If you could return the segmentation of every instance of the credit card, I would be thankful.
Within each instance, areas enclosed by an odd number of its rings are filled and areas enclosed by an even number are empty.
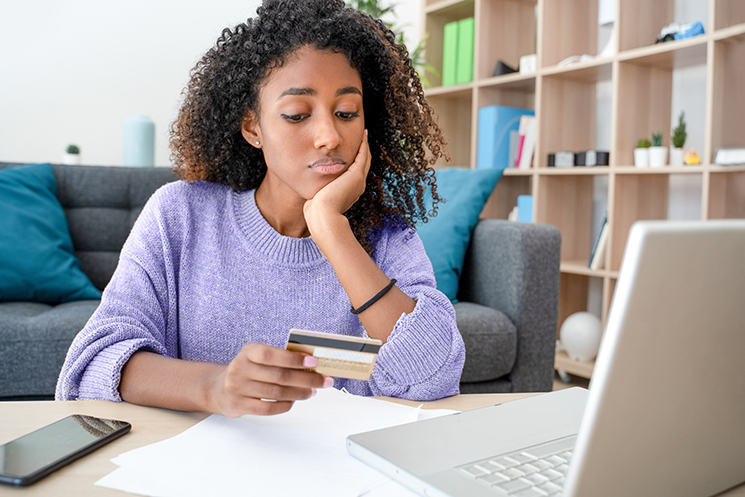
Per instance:
[[[379,350],[382,345],[382,340],[295,329],[291,329],[288,339],[287,350],[302,352],[311,355],[317,359],[317,365],[309,370],[328,376],[361,380],[367,380],[371,375]]]

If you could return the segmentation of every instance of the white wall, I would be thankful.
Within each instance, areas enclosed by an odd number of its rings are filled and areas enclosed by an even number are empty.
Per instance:
[[[215,41],[224,27],[231,27],[254,15],[261,0],[128,0],[124,2],[93,0],[24,0],[3,2],[0,6],[0,54],[2,61],[0,80],[0,161],[25,162],[60,162],[67,144],[80,145],[83,164],[117,165],[122,163],[122,128],[125,117],[134,114],[148,115],[156,124],[156,165],[169,166],[168,128],[177,115],[181,91],[188,81],[189,71]],[[397,16],[408,23],[404,33],[411,48],[418,41],[420,0],[397,0]]]

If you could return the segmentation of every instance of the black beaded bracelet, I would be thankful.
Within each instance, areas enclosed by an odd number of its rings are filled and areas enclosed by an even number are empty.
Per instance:
[[[386,294],[393,287],[397,280],[395,278],[390,281],[388,285],[360,307],[356,309],[352,306],[351,309],[351,313],[357,315],[364,311],[371,306]]]

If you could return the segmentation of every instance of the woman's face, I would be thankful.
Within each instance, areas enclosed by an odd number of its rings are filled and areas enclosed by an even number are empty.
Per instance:
[[[362,140],[365,127],[362,99],[362,84],[358,72],[351,67],[345,55],[304,46],[286,59],[285,65],[270,71],[259,93],[259,119],[249,118],[243,123],[243,134],[248,143],[262,149],[267,165],[267,173],[261,186],[278,195],[292,195],[306,201],[313,198],[317,192],[344,172],[355,159]]]

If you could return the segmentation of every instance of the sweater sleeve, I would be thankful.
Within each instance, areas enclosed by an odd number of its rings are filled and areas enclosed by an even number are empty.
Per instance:
[[[398,225],[381,238],[381,245],[376,248],[376,261],[387,276],[397,279],[397,286],[410,297],[417,300],[414,311],[399,318],[386,344],[381,348],[374,371],[368,383],[372,395],[389,396],[415,400],[428,401],[459,394],[459,383],[465,359],[465,350],[462,338],[457,328],[454,307],[443,293],[437,290],[433,270],[422,243],[415,231],[407,226]]]
[[[162,188],[149,200],[135,224],[121,252],[118,265],[110,282],[103,293],[101,303],[84,328],[75,338],[68,352],[57,383],[56,396],[57,400],[107,400],[120,402],[119,385],[123,366],[137,350],[146,350],[173,357],[177,356],[177,323],[174,304],[176,299],[174,272],[176,265],[169,254],[179,253],[173,250],[173,242],[167,235],[168,223],[162,213],[169,210],[161,208],[163,193]]]

